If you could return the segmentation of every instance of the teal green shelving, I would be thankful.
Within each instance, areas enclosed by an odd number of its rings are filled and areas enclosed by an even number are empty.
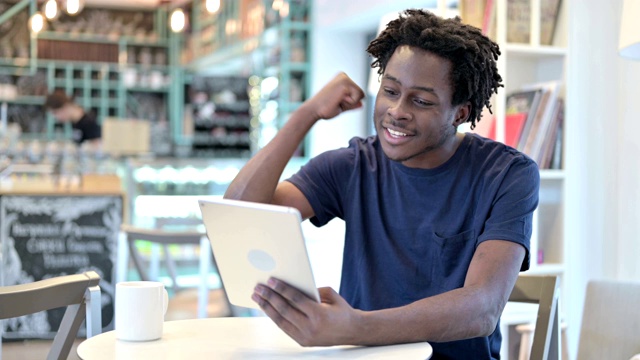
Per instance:
[[[235,2],[223,2],[220,11],[215,14],[208,14],[204,9],[203,0],[193,0],[192,34],[190,41],[192,55],[186,66],[193,73],[217,76],[232,75],[240,75],[248,77],[254,75],[261,79],[274,78],[278,80],[278,86],[272,93],[260,95],[260,105],[253,107],[255,114],[251,125],[257,128],[253,139],[259,142],[255,148],[261,147],[288,119],[290,115],[309,96],[311,77],[311,58],[312,0],[298,0],[288,1],[288,13],[280,13],[279,9],[274,9],[274,4],[283,2],[268,0],[251,3],[241,10]],[[262,112],[275,101],[278,105],[273,119],[264,120],[265,116]],[[297,155],[304,156],[307,142],[306,140]],[[271,117],[275,113],[269,109],[267,117]],[[255,14],[260,14],[263,18],[256,19]]]
[[[69,41],[111,44],[118,44],[124,46],[130,45],[133,46],[168,47],[168,41],[165,39],[160,39],[155,37],[149,38],[143,38],[131,36],[115,36],[103,35],[85,34],[77,33],[77,34],[57,32],[40,32],[36,38],[46,40]]]
[[[308,0],[288,0],[289,12],[283,16],[273,7],[273,0],[259,0],[251,2],[224,1],[218,14],[207,14],[203,0],[194,0],[185,5],[192,18],[188,34],[176,34],[167,30],[168,7],[164,6],[154,11],[153,32],[145,35],[115,36],[108,34],[81,33],[54,26],[30,40],[30,58],[0,59],[0,75],[8,75],[16,79],[37,74],[45,74],[47,92],[57,88],[75,96],[80,105],[95,111],[99,119],[110,117],[146,117],[138,111],[145,100],[159,101],[161,114],[154,113],[152,117],[163,124],[159,131],[170,134],[171,142],[175,147],[191,147],[194,139],[184,121],[185,85],[192,76],[235,76],[264,78],[273,77],[278,79],[278,90],[262,97],[252,105],[253,117],[246,122],[256,131],[250,136],[253,151],[256,147],[262,126],[257,112],[264,109],[268,99],[278,103],[277,118],[272,122],[279,129],[288,117],[308,96],[310,86],[311,12],[312,2]],[[80,49],[87,44],[95,45],[111,54],[108,61],[74,61],[46,59],[44,55],[38,57],[39,45],[56,48],[70,45],[70,49]],[[12,102],[12,106],[36,106],[44,102],[44,94],[24,94]],[[144,49],[155,55],[153,63],[139,63]],[[53,119],[47,115],[45,136],[54,136]],[[263,12],[247,9],[247,5],[263,5]],[[157,62],[155,54],[164,54],[165,64]],[[34,5],[22,11],[36,12]]]
[[[25,105],[41,105],[44,103],[45,97],[43,96],[20,96],[15,99],[6,101],[8,104]]]
[[[179,64],[180,36],[167,31],[167,7],[160,7],[155,10],[144,10],[146,19],[153,22],[153,28],[143,33],[136,33],[130,36],[122,34],[109,34],[101,28],[96,30],[103,34],[76,31],[58,24],[30,39],[29,58],[0,58],[0,73],[6,82],[7,76],[16,85],[27,77],[36,77],[47,85],[36,93],[31,93],[18,85],[19,97],[9,103],[9,107],[23,107],[30,112],[38,111],[46,124],[42,133],[24,135],[32,137],[55,138],[60,136],[56,129],[54,119],[41,108],[45,98],[45,94],[54,90],[61,90],[74,97],[81,106],[94,111],[99,121],[109,117],[122,118],[135,117],[160,122],[152,125],[152,149],[155,136],[170,143],[163,147],[171,150],[172,144],[182,141],[183,86],[182,71]],[[110,50],[100,54],[105,59],[95,60],[93,54],[82,61],[72,61],[56,58],[55,51],[40,53],[41,45],[52,51],[65,46],[77,54],[83,54],[83,49],[105,49]],[[111,9],[113,21],[120,16],[140,16],[140,11]],[[22,10],[31,14],[38,10],[34,5]],[[70,137],[70,127],[65,125],[62,134]],[[101,9],[85,7],[83,12]],[[125,21],[120,24],[124,26],[130,24]],[[64,21],[78,21],[69,18]]]

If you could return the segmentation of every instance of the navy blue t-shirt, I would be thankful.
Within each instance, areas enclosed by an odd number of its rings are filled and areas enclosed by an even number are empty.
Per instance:
[[[466,134],[454,155],[442,165],[433,169],[410,168],[385,157],[376,136],[351,139],[349,147],[326,152],[312,159],[288,180],[300,189],[312,206],[315,216],[309,220],[318,227],[336,217],[345,220],[346,229],[340,294],[356,309],[374,310],[401,306],[463,286],[468,267],[477,246],[485,240],[506,240],[521,244],[527,252],[521,271],[529,268],[529,244],[532,231],[532,214],[538,203],[539,177],[538,167],[530,158],[508,146],[473,134]],[[498,326],[491,336],[445,343],[432,343],[435,359],[499,359],[501,336]]]

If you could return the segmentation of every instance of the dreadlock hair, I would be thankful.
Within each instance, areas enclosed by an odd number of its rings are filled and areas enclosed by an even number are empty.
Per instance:
[[[485,105],[491,111],[490,99],[493,93],[497,93],[499,87],[503,86],[502,79],[497,70],[496,62],[500,53],[499,46],[487,37],[477,28],[462,23],[459,17],[448,19],[439,17],[430,12],[418,9],[409,9],[402,12],[398,18],[388,23],[386,28],[369,44],[367,51],[375,60],[371,65],[372,69],[378,67],[378,74],[383,75],[390,58],[398,46],[406,45],[423,49],[450,61],[453,65],[450,78],[453,89],[452,105],[459,105],[467,101],[471,102],[471,111],[467,120],[473,129],[482,116],[482,110]]]

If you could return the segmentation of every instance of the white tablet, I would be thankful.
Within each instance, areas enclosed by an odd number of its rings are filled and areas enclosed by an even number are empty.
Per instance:
[[[320,301],[301,228],[301,215],[296,208],[234,200],[222,199],[210,200],[199,200],[202,217],[222,282],[230,302],[239,307],[260,308],[251,298],[255,286],[259,283],[265,284],[269,277],[276,277],[301,290],[311,298]]]

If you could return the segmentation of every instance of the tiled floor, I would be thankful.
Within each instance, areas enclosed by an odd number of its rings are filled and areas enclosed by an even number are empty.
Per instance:
[[[6,342],[2,344],[2,353],[1,360],[36,360],[45,359],[51,345],[51,341],[45,340],[26,340],[24,341],[16,341]],[[197,317],[197,289],[187,289],[181,291],[176,295],[171,298],[165,318],[166,321],[189,319]],[[218,289],[210,291],[207,311],[209,317],[219,317],[228,316],[230,312],[222,291]],[[77,339],[70,353],[69,360],[78,360],[79,358],[76,353],[76,349],[78,345],[83,339]]]

